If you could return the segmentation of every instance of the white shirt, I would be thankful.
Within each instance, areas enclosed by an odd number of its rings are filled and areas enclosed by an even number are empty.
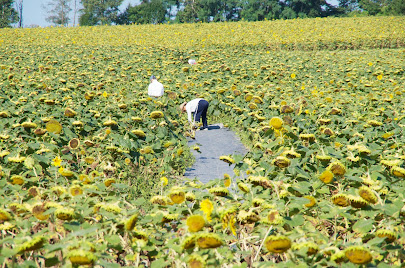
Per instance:
[[[188,121],[191,122],[192,122],[192,113],[196,113],[196,112],[198,108],[199,101],[203,99],[201,98],[197,98],[187,102],[186,106],[186,109],[188,117]]]
[[[154,97],[159,97],[163,96],[164,92],[164,88],[162,84],[155,79],[154,78],[150,84],[149,83],[148,90],[148,95]]]

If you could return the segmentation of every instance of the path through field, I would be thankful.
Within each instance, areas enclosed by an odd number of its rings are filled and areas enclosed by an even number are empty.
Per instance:
[[[194,165],[186,170],[184,176],[190,178],[198,178],[201,182],[206,183],[211,180],[218,178],[223,178],[223,174],[227,173],[232,176],[234,174],[233,169],[234,165],[229,166],[229,164],[223,161],[219,160],[219,157],[223,155],[238,154],[244,155],[247,151],[247,150],[236,135],[232,131],[220,124],[214,124],[209,126],[209,131],[197,131],[195,140],[190,140],[189,145],[195,157],[195,161]],[[200,153],[192,149],[193,145],[198,145],[200,148]]]

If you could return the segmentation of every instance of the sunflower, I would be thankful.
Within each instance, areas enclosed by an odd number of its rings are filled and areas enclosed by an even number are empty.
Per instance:
[[[288,105],[284,105],[280,108],[280,112],[283,113],[292,113],[294,111],[292,107]]]
[[[397,238],[397,235],[393,231],[386,229],[380,229],[375,233],[377,237],[384,238],[386,242],[390,243],[394,242]]]
[[[160,205],[164,206],[170,203],[171,203],[171,201],[168,197],[164,196],[157,195],[159,196],[153,196],[150,200],[151,203],[154,204]]]
[[[238,182],[237,187],[238,185],[238,187],[242,192],[246,193],[250,192],[250,190],[248,186],[244,183],[242,182]]]
[[[334,175],[330,170],[325,170],[319,177],[319,179],[323,182],[327,184],[333,181]]]
[[[49,132],[56,134],[60,134],[62,130],[62,125],[57,121],[53,119],[50,119],[46,124],[46,130]]]
[[[64,112],[64,114],[66,117],[70,117],[70,118],[75,116],[77,114],[74,110],[70,108],[66,108]]]
[[[136,130],[132,130],[131,133],[132,133],[138,137],[141,138],[145,138],[146,136],[145,132],[143,130],[137,129]]]
[[[45,215],[44,214],[46,211],[47,210],[44,204],[40,203],[36,203],[32,208],[32,213],[37,219],[42,221],[47,220],[50,216],[49,214]]]
[[[397,177],[404,178],[405,176],[405,169],[397,166],[395,166],[391,168],[391,174]]]
[[[313,242],[302,242],[304,243],[294,244],[292,247],[293,250],[297,250],[306,249],[306,253],[308,256],[313,255],[315,255],[319,250],[319,246]]]
[[[92,252],[83,250],[81,249],[76,249],[78,250],[73,250],[69,252],[68,251],[67,257],[73,265],[93,265],[94,263],[97,259],[95,255]]]
[[[346,169],[344,165],[337,161],[335,161],[330,164],[327,169],[331,171],[334,175],[342,176],[346,173]]]
[[[208,189],[209,193],[216,195],[214,196],[227,196],[229,194],[229,190],[227,188],[223,187],[213,187],[213,188]]]
[[[277,156],[272,162],[272,164],[280,168],[285,168],[289,166],[291,162],[289,159],[283,156]]]
[[[72,149],[77,149],[80,145],[80,140],[76,138],[74,138],[70,140],[69,143],[69,147]]]
[[[272,185],[270,180],[268,178],[261,176],[249,176],[248,178],[249,182],[250,182],[254,185],[259,186],[257,185],[263,186],[261,187],[268,189],[266,188],[271,188]]]
[[[198,235],[196,234],[192,234],[194,235],[188,236],[183,240],[183,241],[181,245],[182,248],[185,249],[185,250],[194,248],[196,244],[196,239]]]
[[[172,202],[176,204],[180,204],[184,202],[185,200],[185,192],[182,190],[177,188],[173,188],[170,192],[168,196],[172,201]]]
[[[209,199],[205,199],[201,202],[200,206],[200,210],[204,212],[209,223],[211,220],[211,214],[214,208],[212,203]]]
[[[37,128],[37,124],[34,123],[30,121],[26,121],[28,122],[24,122],[20,125],[23,127],[27,129],[36,128]]]
[[[69,191],[72,196],[76,196],[84,194],[83,193],[83,189],[78,185],[74,185],[70,187],[69,190]]]
[[[164,116],[163,112],[161,111],[154,111],[150,114],[150,118],[155,119],[163,118]]]
[[[255,211],[250,211],[240,210],[237,216],[238,223],[239,222],[242,224],[248,224],[256,222],[260,220],[260,218],[257,212]]]
[[[4,210],[0,208],[0,220],[3,221],[7,221],[11,219],[11,217],[12,219],[11,214]]]
[[[135,227],[139,215],[137,214],[135,214],[131,216],[125,223],[125,229],[128,231],[132,231]]]
[[[372,261],[372,256],[369,250],[361,246],[351,246],[344,251],[345,253],[345,255],[349,261],[355,264],[364,264],[368,263]]]
[[[277,210],[271,210],[267,216],[268,223],[274,225],[281,225],[284,223],[283,216],[282,218]]]
[[[271,117],[270,124],[274,129],[281,129],[283,125],[283,120],[281,118],[277,117],[273,117],[272,119]]]
[[[368,202],[366,200],[359,196],[355,196],[352,195],[348,196],[350,204],[353,208],[362,208],[368,205]]]
[[[189,268],[202,268],[206,267],[206,264],[203,258],[199,255],[195,253],[188,257],[188,259],[187,263]]]
[[[18,248],[18,252],[24,252],[33,251],[42,248],[47,241],[47,239],[43,236],[37,236],[19,246]]]
[[[110,119],[106,121],[103,123],[104,126],[113,127],[117,126],[119,124],[114,120]]]
[[[374,204],[376,204],[378,200],[377,196],[369,187],[365,186],[361,186],[358,192],[360,196],[361,197],[368,202]]]
[[[312,207],[316,205],[316,199],[312,196],[305,196],[303,197],[309,200],[309,202],[305,204],[305,207]]]
[[[223,242],[219,235],[212,233],[205,233],[203,234],[199,234],[196,238],[196,243],[200,248],[204,249],[211,248],[215,248],[219,247],[223,245]]]
[[[114,178],[109,178],[105,180],[104,181],[104,185],[107,187],[109,187],[111,184],[116,183],[116,179]]]
[[[64,208],[58,208],[54,213],[57,218],[61,220],[69,221],[73,219],[75,214],[74,213],[74,209],[70,208],[66,208],[62,207]]]
[[[220,156],[219,159],[229,164],[234,164],[235,162],[235,160],[229,156]]]
[[[188,217],[186,223],[190,232],[197,232],[201,230],[205,225],[205,221],[203,216],[199,215],[192,215]]]
[[[10,178],[11,184],[16,185],[20,185],[24,184],[24,178],[20,175],[12,175]]]
[[[341,194],[337,194],[331,197],[331,201],[336,205],[344,207],[350,206],[348,205],[350,204],[349,197],[345,194],[339,193]]]
[[[283,253],[287,251],[287,250],[291,248],[291,241],[288,237],[280,235],[270,235],[272,236],[268,236],[265,241],[265,246],[268,251],[274,253]]]

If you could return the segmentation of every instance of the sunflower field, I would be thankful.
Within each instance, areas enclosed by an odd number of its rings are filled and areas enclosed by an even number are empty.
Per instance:
[[[299,267],[400,267],[405,261],[405,205],[405,137],[403,131],[405,124],[405,17],[367,17],[361,18],[333,18],[278,21],[167,25],[139,25],[62,28],[0,29],[0,264],[4,267],[286,267],[295,265]],[[201,96],[210,102],[208,123],[221,122],[238,133],[250,151],[245,155],[224,155],[220,159],[234,166],[234,172],[205,184],[181,177],[193,161],[187,142],[187,117],[179,115],[178,104]],[[165,86],[165,96],[159,99],[148,98],[147,89],[152,73]],[[192,58],[198,64],[188,65]]]

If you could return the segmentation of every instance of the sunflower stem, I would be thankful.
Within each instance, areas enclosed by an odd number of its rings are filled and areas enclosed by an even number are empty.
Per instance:
[[[259,247],[253,260],[253,262],[255,262],[260,252],[262,247],[264,244],[265,240],[269,234],[273,227],[272,225],[271,225],[268,230],[265,236],[262,241],[261,245]]]

